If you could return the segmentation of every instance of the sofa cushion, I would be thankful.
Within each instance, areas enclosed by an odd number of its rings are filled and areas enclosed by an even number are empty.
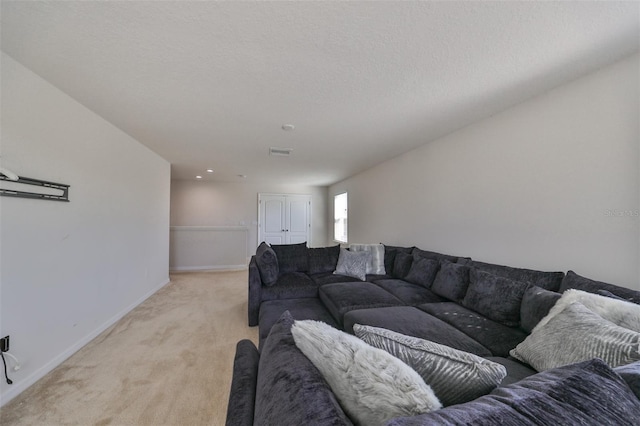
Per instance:
[[[527,334],[520,329],[507,326],[489,319],[471,310],[452,302],[445,303],[435,303],[425,304],[416,306],[421,310],[451,325],[475,340],[488,349],[493,356],[509,356],[509,351],[526,338]]]
[[[593,360],[551,370],[528,377],[516,383],[495,389],[492,393],[465,404],[457,405],[418,416],[397,418],[387,423],[387,426],[458,425],[499,425],[508,426],[535,425],[554,425],[573,426],[598,425],[635,426],[640,416],[640,402],[622,379],[601,360]]]
[[[384,280],[378,280],[373,283],[382,288],[396,297],[408,305],[417,305],[425,303],[434,303],[446,301],[446,299],[419,285],[409,283],[403,280],[395,279],[388,279]]]
[[[607,297],[575,289],[570,289],[565,291],[546,316],[540,320],[539,326],[542,326],[568,305],[577,301],[599,316],[619,326],[638,332],[640,332],[640,305],[626,301]]]
[[[278,260],[280,273],[299,272],[308,272],[308,250],[306,242],[303,243],[295,244],[276,245],[274,244],[270,246],[276,254]]]
[[[274,285],[262,288],[261,293],[262,301],[270,300],[285,299],[312,297],[317,297],[318,293],[318,285],[305,273],[299,272],[281,273],[281,274]]]
[[[511,357],[495,357],[491,356],[485,358],[491,361],[498,363],[505,367],[507,372],[507,375],[498,386],[505,386],[517,382],[538,372],[529,366]]]
[[[490,392],[503,380],[507,373],[504,366],[472,354],[430,341],[394,332],[386,329],[357,324],[353,327],[355,335],[367,343],[377,348],[383,349],[404,362],[415,370],[433,390],[444,406],[462,403],[475,399]]]
[[[346,312],[356,309],[373,308],[380,307],[404,305],[405,303],[380,287],[374,284],[366,282],[349,282],[345,283],[326,284],[320,287],[319,294],[321,300],[337,322],[342,324],[342,318]]]
[[[454,263],[456,263],[458,259],[458,256],[449,255],[431,251],[424,250],[414,247],[411,253],[416,260],[421,258],[434,260],[441,261],[448,261]]]
[[[466,262],[467,265],[492,274],[498,276],[511,279],[517,281],[532,284],[547,290],[554,291],[558,291],[564,276],[564,272],[546,272],[522,268],[518,268],[482,262],[473,260]]]
[[[559,293],[554,292],[535,286],[530,286],[524,293],[520,310],[520,325],[522,329],[530,333],[533,329],[540,321],[544,317],[548,314],[551,309],[561,296]]]
[[[530,365],[538,371],[542,371],[598,357],[613,367],[628,364],[640,360],[640,333],[620,327],[602,318],[588,309],[579,302],[573,302],[548,321],[544,326],[536,327],[526,339],[510,352],[512,356]]]
[[[262,242],[257,248],[255,257],[262,283],[267,286],[275,284],[279,275],[279,269],[278,260],[275,252],[266,242]]]
[[[311,248],[308,249],[308,258],[309,274],[317,274],[331,272],[335,271],[340,252],[340,245],[336,245],[331,247]]]
[[[409,271],[405,278],[406,281],[415,284],[420,285],[426,288],[431,288],[431,287],[440,268],[440,262],[436,260],[417,257],[419,258],[414,258]]]
[[[358,252],[365,251],[371,253],[367,267],[366,274],[381,275],[385,275],[386,271],[384,262],[384,258],[385,254],[384,245],[380,244],[350,244],[349,250],[353,252]]]
[[[366,280],[366,273],[367,265],[371,257],[371,253],[363,251],[364,252],[354,252],[344,249],[340,249],[340,253],[334,274],[356,278],[362,281]]]
[[[413,251],[413,247],[405,247],[395,246],[383,244],[384,246],[384,262],[386,274],[391,275],[392,273],[395,260],[397,253],[401,252],[409,254]]]
[[[392,275],[395,278],[400,279],[404,279],[409,272],[413,261],[413,257],[409,254],[402,252],[396,254],[393,266]]]
[[[259,364],[256,391],[255,418],[258,424],[275,425],[299,424],[301,418],[308,424],[352,425],[322,375],[311,362],[296,346],[291,333],[291,327],[294,321],[289,313],[285,312],[273,327],[262,349]]]
[[[425,339],[480,356],[491,356],[491,351],[461,331],[439,319],[414,307],[403,306],[355,310],[345,313],[343,322],[344,330],[349,333],[353,333],[354,324],[368,325],[383,328],[407,335]]]
[[[640,400],[640,361],[638,361],[633,363],[617,367],[614,368],[614,371],[622,377],[630,388]]]
[[[382,425],[385,421],[398,416],[411,416],[429,412],[441,408],[441,404],[433,391],[414,370],[393,356],[382,350],[368,345],[359,339],[320,322],[308,320],[295,322],[291,330],[295,342],[298,347],[321,372],[349,416],[359,424],[366,425]]]
[[[637,304],[640,304],[640,292],[612,284],[589,279],[579,275],[572,271],[568,271],[564,278],[560,287],[559,292],[562,293],[569,289],[577,289],[592,293],[596,293],[600,289],[606,290],[619,297]]]
[[[531,284],[515,281],[472,268],[470,272],[470,283],[465,296],[462,302],[463,306],[471,309],[493,320],[512,327],[518,326],[520,322],[520,309],[524,293]]]
[[[435,293],[448,299],[457,302],[461,301],[466,294],[469,283],[469,267],[463,265],[445,261],[442,264],[434,280],[431,290]]]

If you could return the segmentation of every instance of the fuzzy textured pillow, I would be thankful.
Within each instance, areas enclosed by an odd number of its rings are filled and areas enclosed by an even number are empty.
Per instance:
[[[597,315],[617,325],[640,333],[640,305],[626,301],[603,296],[596,294],[574,289],[567,289],[546,316],[542,318],[536,327],[542,327],[552,318],[570,304],[574,302],[579,302]]]
[[[383,425],[386,421],[399,416],[412,416],[432,411],[441,408],[441,403],[433,392],[416,371],[383,350],[372,347],[356,337],[338,330],[322,322],[309,320],[295,322],[291,330],[296,345],[311,361],[322,374],[346,412],[356,423],[364,425]]]
[[[353,328],[355,335],[370,345],[384,350],[404,362],[418,372],[425,381],[433,390],[444,406],[458,404],[473,400],[490,392],[500,384],[507,374],[506,368],[502,365],[470,353],[465,352],[427,340],[405,335],[381,328],[355,324]]]
[[[361,252],[363,251],[371,253],[371,256],[367,265],[366,275],[367,274],[385,275],[385,266],[384,262],[385,258],[385,250],[384,245],[380,244],[351,244],[349,248],[351,252]]]
[[[573,302],[565,307],[544,324],[536,326],[532,332],[525,340],[510,351],[511,356],[530,365],[538,371],[542,371],[595,358],[600,358],[613,368],[640,360],[640,333],[618,326],[594,313],[579,302]]]
[[[426,288],[431,288],[431,287],[440,268],[440,261],[424,258],[418,258],[414,257],[409,273],[406,275],[405,280],[414,284],[420,285]]]
[[[345,249],[340,249],[340,253],[334,274],[352,277],[365,281],[367,264],[371,255],[369,252],[352,252]]]

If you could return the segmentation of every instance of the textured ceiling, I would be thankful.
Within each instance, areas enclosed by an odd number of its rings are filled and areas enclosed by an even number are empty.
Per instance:
[[[328,185],[637,51],[640,43],[640,2],[217,2],[209,1],[53,2],[1,0],[1,39],[3,51],[171,162],[173,179],[192,179],[199,174],[210,180],[237,181],[240,173],[248,176],[246,180]],[[268,156],[270,146],[294,149],[289,158]],[[284,132],[280,127],[287,122],[296,125],[295,131]]]

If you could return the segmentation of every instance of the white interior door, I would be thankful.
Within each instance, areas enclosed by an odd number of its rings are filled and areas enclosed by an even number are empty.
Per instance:
[[[292,244],[306,242],[310,242],[311,216],[311,195],[263,194],[259,194],[258,207],[259,205],[258,238],[259,242],[265,241],[269,244]]]

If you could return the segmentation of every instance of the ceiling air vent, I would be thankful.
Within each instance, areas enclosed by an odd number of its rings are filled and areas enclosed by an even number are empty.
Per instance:
[[[286,157],[290,155],[292,151],[292,149],[288,148],[284,148],[270,147],[269,152],[270,156],[284,156]]]

